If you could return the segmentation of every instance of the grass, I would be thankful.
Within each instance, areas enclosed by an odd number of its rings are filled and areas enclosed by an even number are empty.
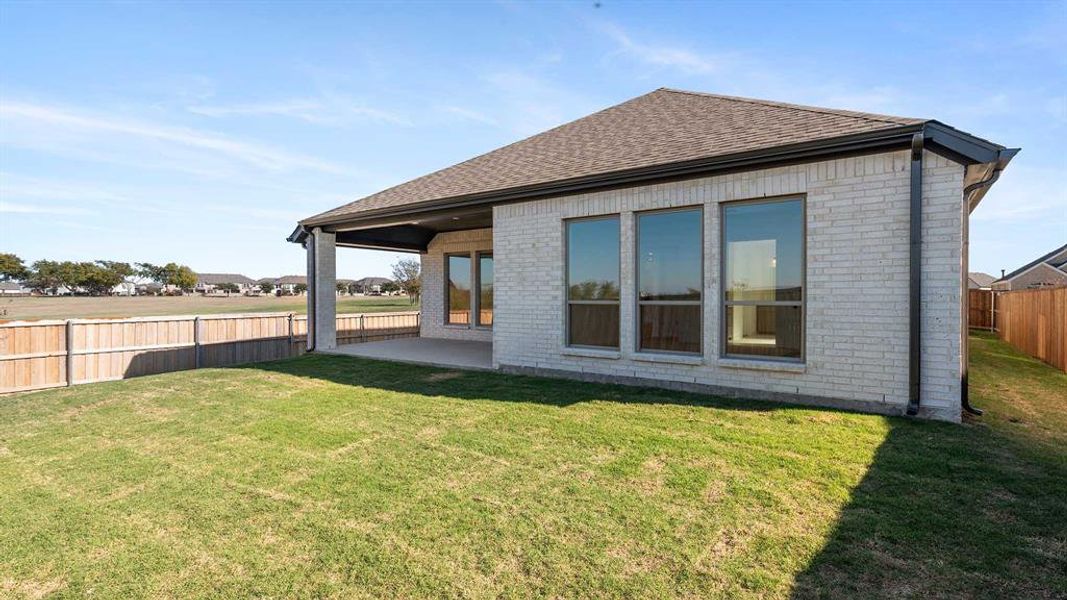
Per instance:
[[[237,296],[225,297],[206,297],[198,295],[172,297],[137,296],[133,297],[32,297],[0,298],[0,320],[64,319],[69,318],[110,318],[199,314],[281,312],[306,313],[306,297],[300,296],[276,297],[272,296],[256,297]],[[406,296],[361,297],[343,296],[338,298],[337,309],[339,313],[378,312],[418,310],[418,304],[411,304]]]
[[[613,386],[424,368],[326,356],[310,356],[247,368],[185,372],[10,397],[0,400],[0,594],[13,596],[324,597],[646,597],[863,598],[868,597],[1049,598],[1067,595],[1067,422],[1067,377],[983,335],[973,343],[972,398],[988,415],[961,426]]]

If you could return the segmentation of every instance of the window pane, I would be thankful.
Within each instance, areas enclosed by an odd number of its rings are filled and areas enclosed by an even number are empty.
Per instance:
[[[619,306],[615,304],[570,304],[569,309],[569,316],[568,329],[569,334],[568,345],[608,347],[619,348]]]
[[[728,205],[724,210],[725,291],[727,300],[802,301],[803,259],[803,211],[801,199],[785,201],[751,204]]]
[[[675,211],[638,215],[639,250],[638,255],[639,299],[644,300],[700,300],[702,285],[702,210]]]
[[[677,305],[668,304],[664,305],[640,305],[640,349],[645,350],[656,350],[678,352],[699,353],[701,349],[701,305]]]
[[[727,354],[794,358],[801,359],[801,306],[745,305],[732,305],[727,307],[726,320]]]
[[[479,287],[479,302],[478,325],[491,326],[493,322],[493,281],[494,277],[493,264],[493,257],[490,255],[480,255],[478,267],[479,271],[478,275]]]
[[[619,300],[619,222],[617,217],[599,219],[574,221],[567,222],[567,279],[569,287],[568,296],[569,300]]]
[[[470,319],[471,297],[470,275],[471,267],[471,261],[470,256],[452,255],[447,257],[448,281],[448,296],[447,300],[448,312],[446,316],[446,322],[450,324],[468,324]]]

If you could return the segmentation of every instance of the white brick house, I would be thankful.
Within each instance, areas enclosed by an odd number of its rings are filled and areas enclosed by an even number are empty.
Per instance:
[[[328,351],[335,340],[330,324],[333,253],[336,245],[420,252],[423,266],[421,336],[491,344],[492,367],[504,371],[673,388],[725,395],[835,406],[892,414],[906,413],[956,421],[966,406],[967,217],[1016,152],[935,122],[667,90],[659,90],[548,132],[303,221],[290,239],[309,248],[311,346]]]

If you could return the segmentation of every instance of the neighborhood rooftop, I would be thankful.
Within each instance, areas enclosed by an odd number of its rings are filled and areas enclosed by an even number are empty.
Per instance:
[[[792,148],[850,138],[874,140],[890,132],[900,133],[928,126],[938,128],[937,139],[966,138],[967,150],[985,149],[984,158],[994,158],[1003,147],[963,133],[931,120],[815,107],[662,88],[652,92],[452,166],[371,195],[301,221],[302,226],[314,226],[389,212],[390,210],[526,189],[566,181],[573,181],[716,158],[739,157],[773,148]]]
[[[216,285],[230,283],[247,285],[251,285],[255,283],[251,278],[241,274],[197,273],[198,284]]]

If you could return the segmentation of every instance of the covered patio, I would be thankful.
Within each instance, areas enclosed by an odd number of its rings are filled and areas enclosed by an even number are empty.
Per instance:
[[[372,359],[449,368],[456,368],[470,370],[492,370],[492,342],[417,337],[342,345],[324,352],[329,353]]]

